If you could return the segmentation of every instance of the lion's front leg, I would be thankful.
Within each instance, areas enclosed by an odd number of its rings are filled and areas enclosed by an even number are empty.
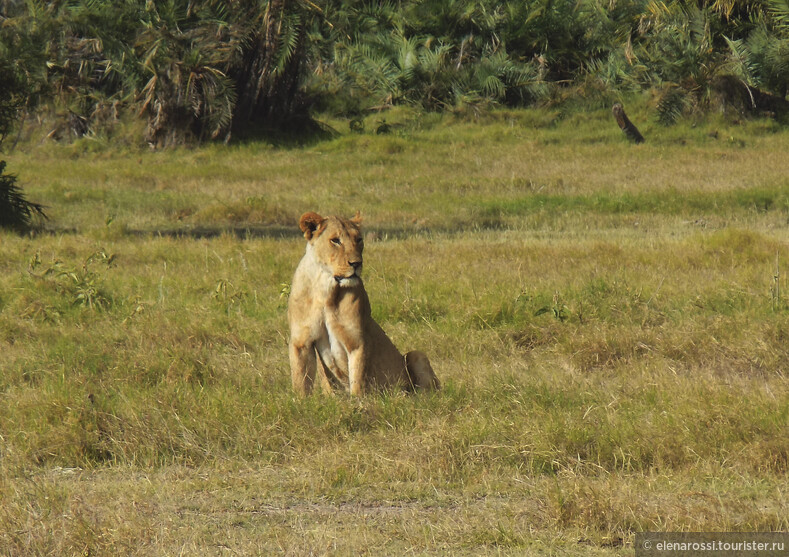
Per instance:
[[[315,378],[317,361],[316,356],[315,349],[312,343],[306,343],[302,344],[291,341],[289,349],[290,362],[293,388],[296,393],[302,396],[306,396],[310,394],[312,390]]]
[[[350,394],[356,396],[364,394],[366,378],[365,361],[365,356],[363,348],[359,347],[349,352],[348,356],[349,386]]]

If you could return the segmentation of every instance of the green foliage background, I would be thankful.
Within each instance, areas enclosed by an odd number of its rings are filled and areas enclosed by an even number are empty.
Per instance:
[[[213,139],[305,124],[312,109],[354,117],[372,108],[411,103],[429,110],[480,110],[492,105],[523,106],[579,100],[586,105],[604,106],[632,91],[654,91],[657,119],[669,125],[686,113],[729,104],[737,111],[783,112],[789,79],[789,0],[608,0],[532,0],[520,2],[453,0],[350,1],[346,0],[221,2],[214,0],[65,0],[51,2],[10,0],[0,3],[0,66],[5,78],[0,86],[0,138],[35,110],[52,109],[63,124],[63,136],[104,132],[127,113],[145,119],[144,139],[158,146]]]

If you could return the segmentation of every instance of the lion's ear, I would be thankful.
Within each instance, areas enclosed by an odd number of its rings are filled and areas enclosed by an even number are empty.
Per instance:
[[[361,213],[357,210],[354,217],[350,219],[353,223],[357,225],[361,225],[362,221]]]
[[[325,219],[315,212],[307,212],[302,215],[299,221],[299,226],[304,234],[305,239],[310,240],[317,229]]]

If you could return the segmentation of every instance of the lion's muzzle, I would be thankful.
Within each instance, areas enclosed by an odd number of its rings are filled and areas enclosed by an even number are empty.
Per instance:
[[[350,274],[344,275],[335,275],[334,278],[337,283],[341,286],[355,286],[359,282],[362,265],[362,261],[353,261],[349,263],[351,270]]]

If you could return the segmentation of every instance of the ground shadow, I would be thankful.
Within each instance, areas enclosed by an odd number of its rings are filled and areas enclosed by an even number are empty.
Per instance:
[[[221,226],[202,226],[171,228],[123,229],[123,235],[130,237],[149,238],[154,237],[196,239],[211,239],[226,235],[242,239],[268,238],[273,239],[289,239],[302,237],[302,232],[295,226],[273,225],[244,225],[234,226],[225,225]],[[370,240],[405,239],[422,236],[445,235],[451,236],[471,231],[500,230],[504,228],[500,223],[470,223],[466,225],[458,224],[451,227],[383,227],[365,226],[363,230],[366,238]],[[79,234],[81,230],[74,228],[47,226],[29,232],[33,235]]]

